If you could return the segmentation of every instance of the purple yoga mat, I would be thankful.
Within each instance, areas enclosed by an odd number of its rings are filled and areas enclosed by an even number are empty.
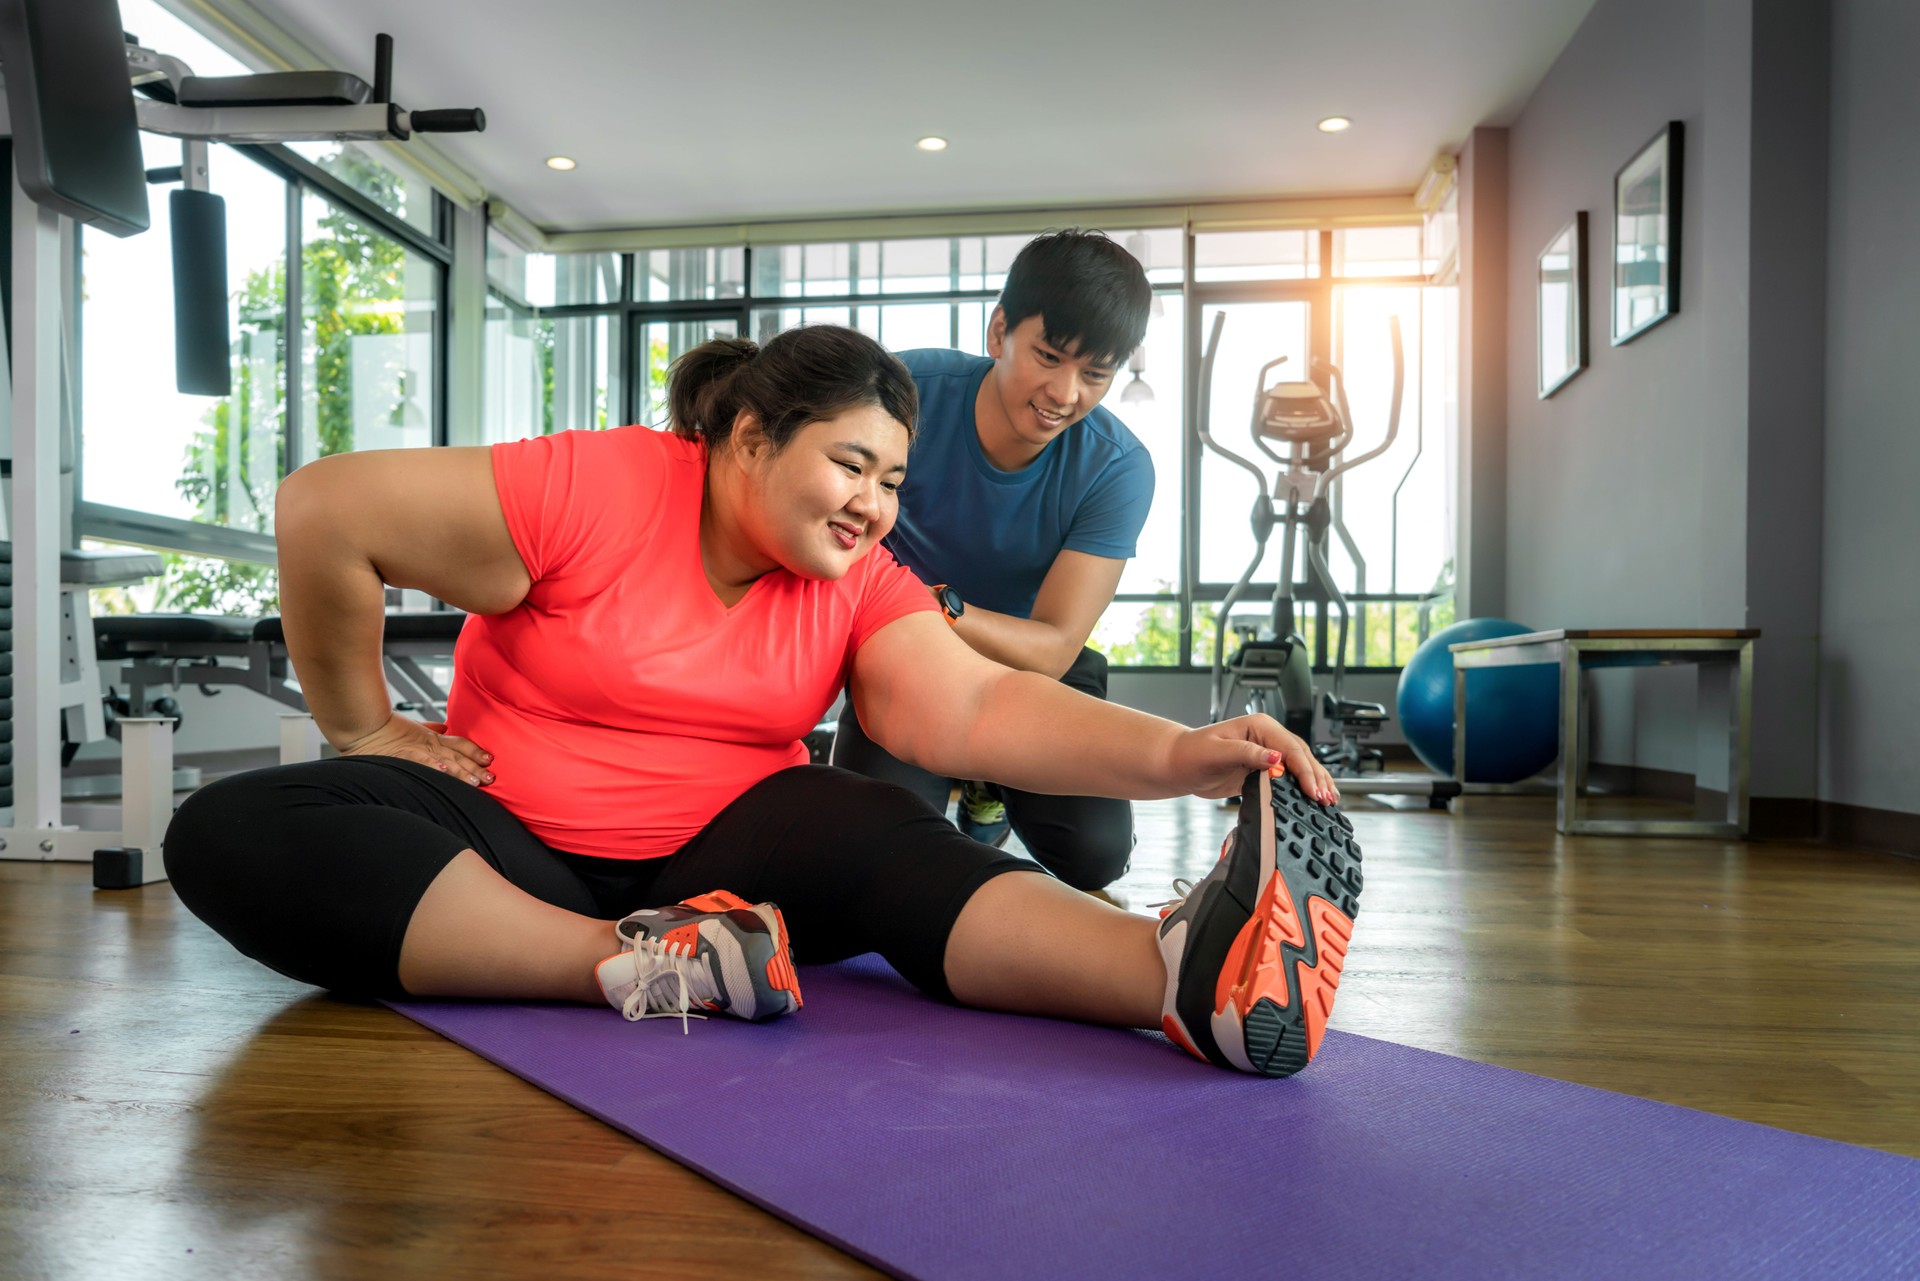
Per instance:
[[[951,1008],[919,996],[874,957],[801,972],[806,1008],[772,1024],[654,1020],[631,1025],[607,1008],[410,1001],[393,1008],[879,1268],[913,1278],[1498,1278],[1914,1277],[1920,1274],[1920,1161],[1351,1035],[1331,1033],[1314,1063],[1294,1079],[1273,1082],[1203,1066],[1151,1035]]]

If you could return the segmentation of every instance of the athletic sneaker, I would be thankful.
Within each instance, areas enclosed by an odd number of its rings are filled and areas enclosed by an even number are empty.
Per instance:
[[[726,891],[716,890],[667,907],[638,910],[614,924],[623,950],[599,963],[595,974],[609,1003],[632,1021],[653,1017],[680,1017],[705,1018],[707,1010],[757,1022],[795,1011],[803,1004],[783,917],[772,903],[753,905]]]
[[[1005,847],[1011,830],[1004,803],[982,783],[969,781],[963,783],[957,809],[959,831],[968,837],[996,848]]]
[[[1361,884],[1360,851],[1346,816],[1305,796],[1290,775],[1275,779],[1259,770],[1250,775],[1243,789],[1237,824],[1226,838],[1219,863],[1164,911],[1158,937],[1168,976],[1162,1027],[1169,1038],[1195,1056],[1215,1064],[1273,1077],[1286,1077],[1302,1069],[1319,1048],[1350,938]]]

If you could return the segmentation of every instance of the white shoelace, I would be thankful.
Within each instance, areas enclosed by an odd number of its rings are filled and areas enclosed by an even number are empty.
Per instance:
[[[631,1022],[660,1017],[680,1017],[687,1035],[689,1018],[705,1019],[707,1015],[691,1012],[692,1003],[719,1004],[721,994],[709,967],[696,961],[693,946],[668,942],[662,938],[648,938],[634,941],[633,954],[638,982],[621,1006],[623,1015]]]
[[[1175,878],[1172,884],[1176,894],[1175,898],[1162,902],[1147,905],[1151,909],[1172,908],[1177,907],[1184,902],[1186,898],[1190,896],[1194,887],[1194,883],[1184,878]]]

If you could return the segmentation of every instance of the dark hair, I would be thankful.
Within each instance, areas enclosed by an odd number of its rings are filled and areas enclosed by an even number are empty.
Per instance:
[[[917,412],[917,387],[905,366],[877,342],[859,331],[831,325],[814,325],[784,330],[761,347],[744,338],[716,338],[685,352],[673,362],[668,375],[668,405],[672,432],[687,439],[704,439],[711,449],[729,439],[740,411],[752,411],[777,453],[802,427],[860,406],[877,405],[913,434]]]
[[[1146,335],[1153,294],[1138,259],[1101,232],[1067,228],[1039,235],[1022,249],[1012,264],[999,301],[1009,330],[1034,314],[1042,317],[1042,331],[1047,343],[1115,366],[1126,360]]]

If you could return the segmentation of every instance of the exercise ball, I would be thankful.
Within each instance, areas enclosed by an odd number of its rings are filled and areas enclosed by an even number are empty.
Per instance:
[[[1558,666],[1548,664],[1470,669],[1466,674],[1469,782],[1513,783],[1533,776],[1554,760],[1558,750]],[[1449,776],[1453,775],[1453,658],[1448,646],[1528,633],[1534,629],[1508,620],[1487,618],[1460,621],[1429,637],[1403,669],[1397,692],[1396,708],[1403,733],[1416,756],[1431,768]]]

